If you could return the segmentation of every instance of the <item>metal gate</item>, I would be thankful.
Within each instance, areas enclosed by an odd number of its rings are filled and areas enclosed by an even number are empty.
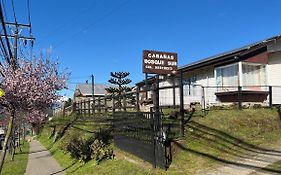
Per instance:
[[[114,138],[114,144],[120,149],[135,155],[140,158],[154,165],[164,169],[168,168],[171,162],[171,149],[170,142],[166,138],[166,134],[163,130],[161,126],[160,113],[158,114],[155,112],[116,112],[113,114]]]

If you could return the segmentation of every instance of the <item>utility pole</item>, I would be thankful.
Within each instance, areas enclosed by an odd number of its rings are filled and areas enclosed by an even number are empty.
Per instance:
[[[92,106],[93,104],[92,110],[93,108],[93,115],[95,112],[95,103],[94,90],[94,75],[93,74],[91,75],[92,81],[92,97],[93,103]]]
[[[2,34],[0,35],[1,39],[4,38],[14,38],[14,42],[13,46],[14,54],[12,55],[10,55],[10,60],[11,64],[15,70],[17,63],[17,55],[18,45],[18,41],[19,39],[28,40],[34,41],[36,39],[32,37],[28,37],[20,36],[19,33],[19,27],[24,27],[31,28],[31,25],[23,24],[13,23],[9,22],[5,23],[7,22],[2,22],[2,26],[5,27],[6,25],[13,26],[15,27],[15,31],[14,35],[8,35],[6,34],[2,35]]]
[[[31,28],[31,25],[19,24],[18,25],[17,21],[15,17],[15,23],[5,22],[1,2],[0,3],[0,24],[2,27],[3,32],[4,30],[4,35],[0,34],[0,39],[2,48],[4,52],[4,56],[6,59],[7,63],[11,65],[13,70],[15,71],[17,67],[17,57],[18,43],[18,39],[33,40],[31,41],[35,40],[35,38],[29,37],[25,37],[19,36],[19,27],[27,27]],[[1,174],[6,154],[7,149],[8,141],[11,137],[14,131],[13,131],[15,115],[15,110],[14,108],[11,112],[11,116],[9,118],[9,122],[8,127],[5,138],[1,156],[0,157],[0,174]],[[6,28],[7,25],[15,27],[15,31],[14,35],[8,35]],[[12,51],[9,38],[14,38],[13,49],[13,54]],[[2,39],[3,37],[6,41],[6,47]],[[6,48],[5,47],[9,48],[7,53],[5,52]],[[13,150],[13,154],[15,153]]]
[[[94,101],[94,75],[93,74],[91,75],[92,81],[92,97]]]
[[[14,71],[16,67],[17,58],[17,54],[18,42],[17,44],[18,40],[18,27],[16,23],[16,26],[14,38],[14,47],[13,45],[14,49],[14,56],[11,61],[11,63],[13,67]]]

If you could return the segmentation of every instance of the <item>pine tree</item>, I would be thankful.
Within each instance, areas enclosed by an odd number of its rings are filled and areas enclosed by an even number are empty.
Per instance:
[[[117,101],[114,105],[120,108],[122,107],[122,101],[121,103],[122,95],[127,93],[128,92],[132,90],[132,88],[128,86],[127,85],[131,83],[131,79],[130,79],[127,77],[131,74],[128,72],[111,72],[110,74],[111,78],[107,81],[111,84],[116,86],[112,87],[106,88],[106,90],[109,94],[113,95],[117,95]],[[131,96],[126,96],[127,98],[131,98]]]

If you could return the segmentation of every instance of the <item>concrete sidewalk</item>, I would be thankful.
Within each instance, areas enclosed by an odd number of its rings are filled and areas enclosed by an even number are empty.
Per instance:
[[[62,175],[66,174],[63,172],[63,170],[57,162],[51,155],[49,151],[39,142],[35,140],[32,140],[30,143],[30,147],[28,161],[27,167],[25,175]]]

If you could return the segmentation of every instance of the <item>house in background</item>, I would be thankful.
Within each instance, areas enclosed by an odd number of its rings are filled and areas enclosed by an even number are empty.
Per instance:
[[[238,87],[241,87],[242,98],[243,102],[256,103],[268,103],[269,99],[269,86],[272,86],[272,104],[281,104],[281,36],[279,35],[271,38],[220,54],[197,61],[178,68],[178,73],[173,77],[167,77],[159,83],[159,87],[167,86],[171,86],[174,84],[178,85],[178,80],[174,79],[180,77],[181,72],[183,76],[184,102],[185,106],[191,103],[199,103],[206,106],[219,105],[226,103],[236,102],[238,94]],[[174,89],[163,89],[159,91],[159,97],[160,105],[179,105],[179,89],[178,87]],[[141,88],[144,88],[145,84],[144,81],[136,84]],[[148,82],[149,86],[154,82],[152,78]]]
[[[79,102],[87,100],[92,100],[93,96],[93,92],[92,85],[90,84],[84,83],[86,84],[78,84],[75,89],[73,101],[75,102]],[[110,85],[102,84],[95,84],[94,87],[94,97],[98,98],[99,97],[104,97],[106,94],[106,90],[104,89],[110,87]]]

